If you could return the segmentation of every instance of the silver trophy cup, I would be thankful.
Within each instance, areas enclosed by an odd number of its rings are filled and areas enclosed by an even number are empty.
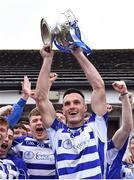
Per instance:
[[[44,44],[48,43],[52,43],[50,44],[53,45],[53,42],[57,48],[61,51],[68,53],[70,53],[73,48],[76,47],[81,47],[88,55],[91,51],[91,49],[83,42],[81,38],[81,34],[80,30],[78,26],[77,20],[72,12],[72,11],[69,10],[61,14],[60,17],[55,24],[55,25],[53,28],[49,26],[45,19],[41,19],[40,27],[41,29],[41,34],[42,40]]]

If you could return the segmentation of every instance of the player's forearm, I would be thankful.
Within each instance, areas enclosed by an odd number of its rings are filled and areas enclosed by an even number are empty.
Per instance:
[[[44,98],[48,96],[49,88],[50,88],[49,81],[50,72],[51,68],[52,58],[48,57],[44,58],[42,67],[40,72],[39,75],[37,82],[36,91],[37,97],[41,97]]]
[[[93,89],[104,88],[104,84],[103,80],[100,75],[96,68],[94,66],[87,58],[81,51],[80,53],[76,55],[75,53],[75,56],[84,72],[87,78],[87,79],[92,87]]]
[[[131,129],[132,131],[133,125],[133,120],[132,109],[129,98],[128,94],[124,95],[122,97],[122,124],[123,130],[129,133],[130,133]]]

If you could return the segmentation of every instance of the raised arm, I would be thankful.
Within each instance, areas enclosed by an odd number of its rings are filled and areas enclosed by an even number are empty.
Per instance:
[[[88,81],[91,86],[93,90],[91,97],[91,106],[93,111],[98,115],[104,115],[104,114],[106,111],[106,99],[105,88],[103,80],[100,75],[96,68],[93,65],[84,54],[82,50],[83,49],[77,48],[73,50],[72,54],[75,56],[84,72]]]
[[[113,84],[114,89],[121,94],[122,110],[122,122],[121,127],[117,130],[112,139],[113,142],[116,148],[120,149],[124,144],[130,133],[133,127],[133,120],[132,113],[132,109],[129,98],[128,91],[126,85],[124,81],[115,81]]]
[[[31,94],[31,82],[29,80],[28,76],[25,75],[24,77],[24,81],[20,84],[22,84],[22,97],[21,98],[26,101],[27,101]]]
[[[44,122],[46,127],[50,127],[54,120],[56,116],[55,110],[52,104],[49,100],[49,92],[51,84],[50,83],[50,74],[52,61],[53,55],[53,51],[50,50],[50,45],[44,45],[42,49],[40,51],[41,55],[43,59],[43,62],[42,67],[40,71],[39,76],[37,81],[35,98],[37,107],[38,107]],[[54,79],[55,79],[56,74],[51,74],[51,78]]]
[[[24,75],[24,81],[22,83],[22,95],[18,102],[17,103],[13,105],[13,109],[11,114],[6,116],[7,119],[9,123],[12,128],[17,124],[21,117],[25,106],[28,99],[31,93],[31,83],[26,75],[25,77]]]

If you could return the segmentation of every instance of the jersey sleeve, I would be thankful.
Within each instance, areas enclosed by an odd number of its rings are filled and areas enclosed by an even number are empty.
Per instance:
[[[14,140],[12,144],[11,151],[12,149],[11,153],[12,151],[12,154],[17,154],[18,157],[21,157],[20,152],[21,144],[26,138],[26,136],[22,136],[20,137],[19,137],[15,139]]]
[[[107,131],[108,117],[108,113],[104,114],[103,116],[99,116],[94,113],[93,113],[89,119],[88,123],[89,123],[90,126],[94,132],[96,140],[98,141],[97,139],[99,138],[100,141],[106,143],[107,141]]]
[[[106,160],[107,158],[107,167],[106,178],[109,179],[121,179],[122,176],[123,178],[122,169],[122,159],[126,150],[128,142],[128,138],[121,149],[117,149],[114,145],[113,141],[111,140],[108,141],[107,157]]]
[[[17,103],[13,105],[13,112],[10,114],[12,115],[6,116],[6,118],[9,124],[12,128],[17,124],[20,119],[23,112],[24,108],[26,104],[26,100],[22,99],[21,97]]]
[[[59,130],[60,132],[65,125],[62,123],[57,119],[56,118],[50,128],[47,128],[48,135],[50,140],[50,145],[55,153],[55,149],[58,145],[57,142],[59,141],[57,141]]]

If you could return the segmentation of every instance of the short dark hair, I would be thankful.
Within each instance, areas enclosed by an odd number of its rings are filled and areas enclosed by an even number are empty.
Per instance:
[[[30,111],[30,112],[28,116],[29,121],[30,119],[30,117],[33,116],[39,116],[40,114],[40,112],[38,108],[36,107],[34,108]]]
[[[63,98],[67,95],[72,93],[76,93],[81,95],[83,99],[85,99],[84,95],[80,90],[73,88],[69,88],[71,89],[66,90],[63,96]]]
[[[29,125],[29,121],[27,120],[23,120],[19,122],[24,125]]]
[[[25,126],[21,123],[19,123],[15,125],[14,128],[15,129],[20,129],[27,130]]]

